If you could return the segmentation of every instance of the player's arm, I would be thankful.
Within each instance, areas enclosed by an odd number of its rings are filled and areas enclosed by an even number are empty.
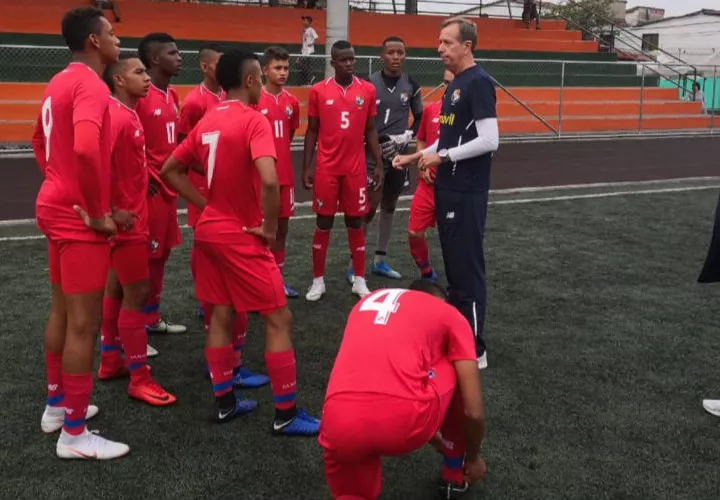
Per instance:
[[[262,235],[269,244],[275,241],[280,204],[279,182],[276,169],[276,163],[277,155],[274,140],[269,122],[263,117],[259,116],[252,127],[250,147],[253,160],[261,181],[261,200],[263,212],[263,219]]]
[[[163,180],[182,197],[200,210],[204,209],[207,203],[207,199],[201,194],[188,178],[188,168],[192,165],[199,165],[201,161],[197,153],[198,149],[196,145],[194,134],[191,134],[181,145],[176,148],[161,169],[160,175]]]
[[[313,179],[311,166],[317,143],[318,134],[320,125],[318,99],[317,90],[313,87],[310,92],[308,104],[308,124],[304,140],[303,168],[302,173],[304,187],[309,190],[313,185]]]
[[[42,174],[44,175],[47,164],[46,147],[46,140],[42,123],[42,111],[38,116],[36,123],[36,125],[32,139],[32,146],[36,162]]]
[[[202,117],[202,110],[198,102],[191,100],[184,103],[180,110],[178,121],[178,145],[190,134],[190,132],[193,128]]]
[[[412,87],[411,106],[411,113],[413,117],[413,123],[412,128],[413,136],[417,136],[421,126],[424,108],[422,100],[422,90],[420,85],[413,78],[409,78]]]
[[[477,133],[477,137],[466,143],[449,149],[448,154],[449,160],[454,162],[477,157],[497,151],[499,144],[499,133],[496,109],[496,94],[493,82],[487,77],[482,77],[474,80],[469,94],[472,116]]]
[[[296,100],[294,100],[293,105],[293,114],[291,119],[289,135],[289,139],[291,143],[294,139],[295,134],[298,128],[299,128],[300,116],[299,102]]]
[[[86,206],[81,207],[87,214],[90,219],[102,219],[110,216],[105,209],[110,207],[103,207],[103,195],[110,192],[110,179],[103,175],[103,165],[101,139],[101,130],[105,113],[109,104],[108,95],[93,80],[81,82],[76,88],[73,100],[73,119],[74,135],[73,152],[82,169],[82,173],[77,178]]]

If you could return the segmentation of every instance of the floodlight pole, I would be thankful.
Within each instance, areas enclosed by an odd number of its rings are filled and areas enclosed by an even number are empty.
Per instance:
[[[349,0],[332,0],[327,2],[326,15],[326,33],[325,54],[326,52],[325,78],[332,76],[334,73],[330,65],[330,59],[329,57],[332,45],[339,40],[349,40]]]

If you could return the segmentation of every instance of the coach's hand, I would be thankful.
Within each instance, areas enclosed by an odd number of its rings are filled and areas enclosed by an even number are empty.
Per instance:
[[[258,227],[250,228],[244,227],[243,229],[246,233],[251,234],[260,238],[264,241],[264,243],[270,247],[273,247],[275,243],[277,231],[267,227],[264,223],[262,226]]]
[[[486,472],[487,468],[485,461],[479,456],[472,460],[466,459],[464,467],[466,481],[471,484],[476,482],[482,480]]]
[[[130,211],[113,209],[112,218],[116,225],[122,227],[126,231],[130,230],[134,225],[135,219],[138,217],[136,213]]]
[[[307,171],[303,170],[302,175],[303,185],[305,189],[309,190],[313,188],[314,178],[313,172],[308,170]]]
[[[109,238],[113,236],[117,233],[117,227],[110,214],[100,218],[91,218],[84,209],[77,205],[74,205],[73,208],[87,227],[97,232],[108,236]]]
[[[418,163],[418,167],[422,170],[430,168],[439,165],[442,161],[438,153],[431,153],[430,154],[424,155],[419,159]]]

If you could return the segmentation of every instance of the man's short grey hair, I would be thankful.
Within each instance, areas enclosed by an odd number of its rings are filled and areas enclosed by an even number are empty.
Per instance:
[[[453,17],[446,19],[440,27],[445,28],[454,24],[458,25],[460,37],[459,39],[462,44],[467,41],[471,41],[471,50],[475,51],[478,39],[478,33],[476,25],[473,22],[466,18],[460,17]]]

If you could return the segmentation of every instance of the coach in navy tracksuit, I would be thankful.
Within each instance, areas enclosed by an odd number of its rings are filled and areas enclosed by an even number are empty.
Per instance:
[[[439,52],[447,69],[454,73],[455,78],[445,92],[440,117],[440,135],[438,141],[421,152],[396,158],[393,166],[400,167],[417,161],[421,171],[436,165],[435,196],[437,223],[447,278],[450,286],[449,301],[459,309],[467,319],[475,332],[479,367],[486,367],[485,344],[483,333],[486,299],[485,267],[483,241],[490,184],[491,161],[499,142],[495,88],[489,74],[474,62],[473,53],[477,40],[477,30],[474,24],[462,18],[450,18],[442,24]]]

